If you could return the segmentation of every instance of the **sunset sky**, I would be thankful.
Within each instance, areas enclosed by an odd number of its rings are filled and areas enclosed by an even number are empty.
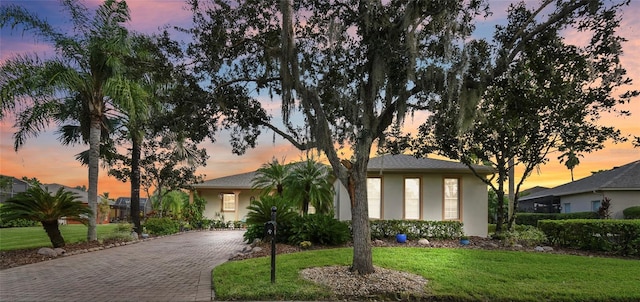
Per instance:
[[[75,159],[75,155],[89,147],[85,146],[66,147],[60,144],[55,133],[55,124],[37,137],[30,137],[24,146],[15,153],[13,146],[14,120],[7,119],[0,121],[0,174],[18,177],[37,177],[42,183],[57,183],[69,186],[87,186],[87,168],[80,165]],[[199,173],[205,174],[208,179],[255,170],[273,157],[294,161],[304,156],[290,144],[277,137],[274,143],[272,132],[265,130],[256,149],[249,150],[241,157],[232,154],[227,134],[221,132],[216,142],[203,144],[210,157],[207,166],[199,169]],[[128,0],[132,18],[127,28],[138,32],[153,33],[165,25],[189,27],[191,23],[191,13],[183,9],[186,5],[183,0]],[[630,41],[623,44],[624,54],[621,62],[634,82],[633,89],[640,89],[640,17],[640,1],[633,1],[624,12],[620,34]],[[585,155],[574,171],[576,179],[591,175],[591,171],[613,168],[640,159],[640,149],[633,149],[631,142],[617,144],[608,144],[604,150]],[[47,43],[40,43],[29,33],[3,28],[0,33],[0,64],[8,58],[25,53],[35,53],[45,57],[53,51]],[[527,179],[523,187],[543,186],[552,187],[571,181],[570,171],[557,161],[557,154],[550,154],[550,161]],[[18,1],[2,0],[1,5],[20,4],[60,28],[69,28],[67,15],[61,13],[61,7],[56,0],[26,0]],[[631,117],[608,116],[600,123],[617,127],[625,134],[640,136],[640,100],[636,98],[631,103],[618,107],[632,112]],[[130,185],[108,176],[105,170],[101,170],[98,190],[99,194],[106,192],[112,197],[129,196]],[[504,23],[505,10],[510,2],[490,0],[493,16],[478,23],[478,35],[492,32],[494,25]],[[405,127],[413,129],[424,121],[424,114],[416,114]],[[101,1],[84,1],[92,13]],[[580,36],[576,34],[566,37],[570,41],[580,41]],[[272,112],[279,112],[274,103],[269,103]],[[534,6],[538,0],[526,2]]]

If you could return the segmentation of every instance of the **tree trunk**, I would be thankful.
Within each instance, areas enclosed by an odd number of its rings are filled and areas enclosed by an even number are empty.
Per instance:
[[[374,272],[372,256],[370,228],[368,214],[367,187],[366,188],[368,156],[365,158],[359,158],[349,171],[349,177],[347,186],[351,203],[353,238],[353,244],[354,248],[353,261],[351,270],[357,272],[362,275]]]
[[[92,115],[91,118],[89,138],[89,153],[88,176],[89,181],[88,186],[88,204],[93,214],[93,216],[88,219],[88,226],[87,241],[97,241],[96,221],[97,213],[98,185],[99,161],[100,140],[101,132],[101,121],[99,116]]]
[[[140,218],[140,165],[141,149],[140,138],[136,134],[132,133],[132,150],[131,173],[131,215],[132,221],[134,225],[135,230],[140,236],[142,233]]]
[[[162,186],[160,185],[158,185],[157,192],[158,192],[157,195],[159,199],[158,204],[159,217],[162,218],[163,216],[163,205],[162,198],[163,200],[162,193]]]
[[[310,205],[309,196],[310,196],[309,191],[310,191],[309,186],[307,186],[304,193],[305,195],[303,198],[303,203],[302,207],[303,215],[307,216],[309,209],[309,203]]]
[[[65,242],[59,228],[57,219],[53,221],[43,221],[41,222],[43,227],[47,234],[52,244],[53,248],[58,248],[63,247],[65,246]]]
[[[508,162],[509,167],[508,171],[509,199],[508,217],[509,219],[508,230],[511,230],[513,226],[512,220],[514,220],[516,210],[515,205],[515,162],[513,158],[510,158]]]

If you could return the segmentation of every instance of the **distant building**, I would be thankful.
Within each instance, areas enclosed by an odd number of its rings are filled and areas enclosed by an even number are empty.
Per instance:
[[[0,203],[4,203],[8,199],[13,197],[17,194],[25,191],[31,186],[28,182],[21,180],[11,176],[0,175]]]
[[[547,204],[550,202],[558,205],[559,212],[568,213],[598,211],[604,198],[609,198],[611,201],[610,206],[611,218],[619,219],[623,218],[622,210],[632,206],[640,206],[640,159],[628,164],[605,171],[599,172],[592,175],[566,184],[549,189],[540,191],[521,198],[519,203],[530,204]]]
[[[111,211],[110,215],[111,219],[111,222],[126,221],[130,221],[131,213],[131,197],[118,197],[111,207]],[[151,202],[148,198],[140,198],[140,211],[142,218],[148,214],[153,210]]]
[[[536,186],[529,189],[519,192],[518,212],[533,213],[560,213],[560,201],[559,197],[549,196],[543,198],[535,199],[524,200],[522,198],[550,189],[546,187]]]

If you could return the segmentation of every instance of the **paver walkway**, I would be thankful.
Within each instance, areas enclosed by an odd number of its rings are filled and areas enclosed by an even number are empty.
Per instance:
[[[246,246],[242,241],[243,231],[204,231],[186,233],[104,250],[70,256],[0,271],[0,301],[189,301],[208,301],[212,300],[211,281],[211,272],[212,268],[226,261],[232,254]]]

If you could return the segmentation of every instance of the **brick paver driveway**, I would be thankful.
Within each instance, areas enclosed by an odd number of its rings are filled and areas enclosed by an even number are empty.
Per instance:
[[[235,252],[245,246],[242,240],[243,231],[204,231],[186,233],[99,251],[70,256],[0,271],[0,301],[186,301],[208,301],[212,300],[211,283],[211,268],[224,262]]]

